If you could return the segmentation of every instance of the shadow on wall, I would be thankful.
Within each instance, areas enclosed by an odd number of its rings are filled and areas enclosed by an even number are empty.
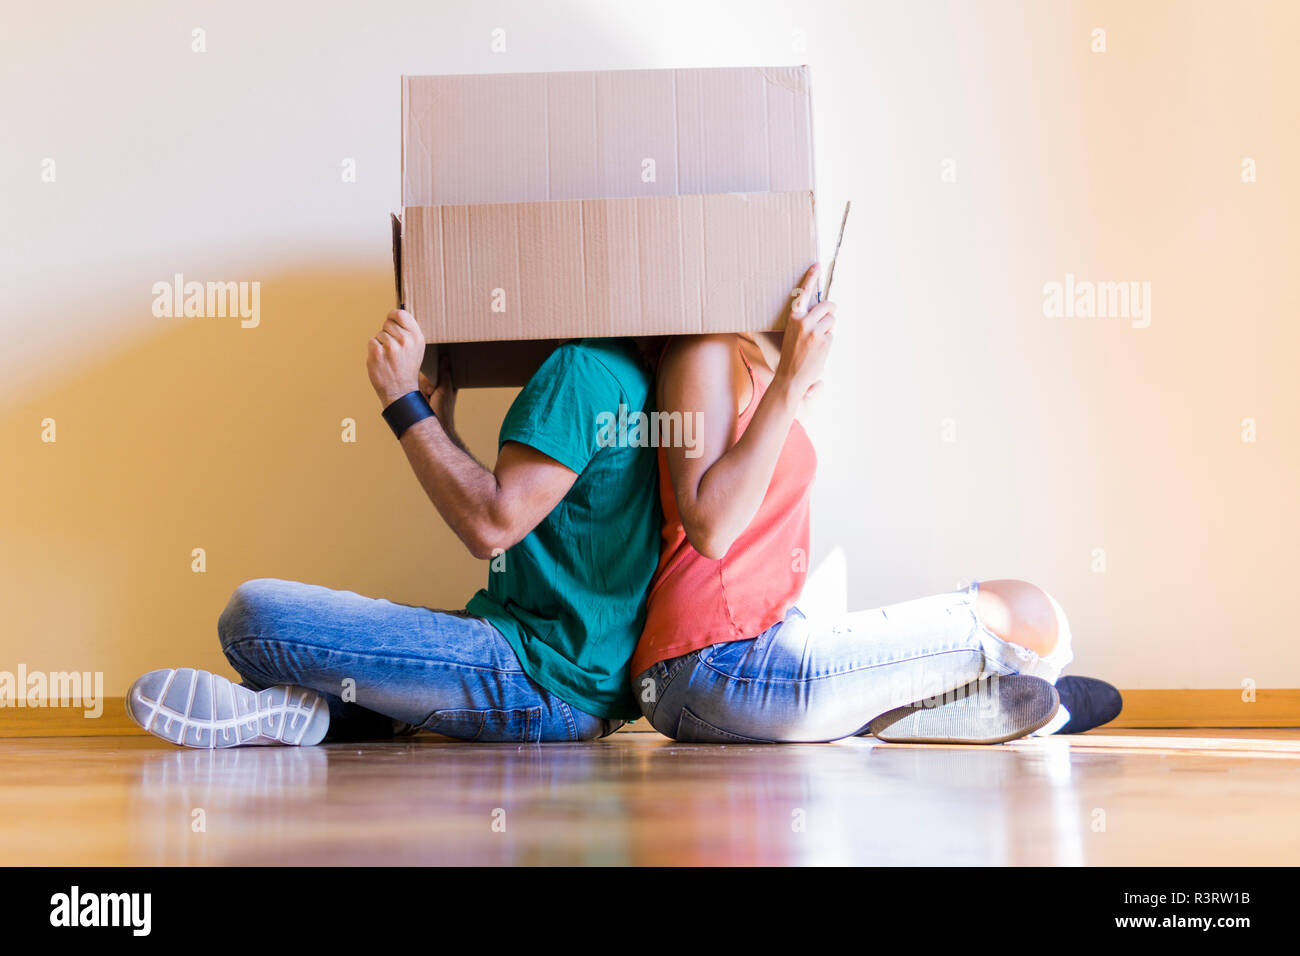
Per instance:
[[[258,327],[241,329],[239,318],[166,318],[154,320],[165,330],[70,375],[49,369],[48,384],[0,411],[0,433],[10,451],[0,477],[0,550],[5,568],[0,590],[5,626],[0,635],[0,669],[104,671],[104,693],[119,696],[138,672],[159,666],[200,665],[230,673],[217,646],[215,622],[234,586],[254,576],[294,578],[414,604],[460,607],[486,579],[485,565],[470,558],[429,504],[382,419],[364,368],[365,343],[381,325],[392,293],[390,271],[324,264],[263,279]],[[462,393],[456,422],[470,448],[491,463],[497,427],[514,393],[492,390]],[[151,299],[116,304],[134,327]],[[52,418],[55,442],[43,442],[44,420]],[[355,420],[355,441],[345,441],[345,419]],[[193,570],[201,547],[206,570]]]

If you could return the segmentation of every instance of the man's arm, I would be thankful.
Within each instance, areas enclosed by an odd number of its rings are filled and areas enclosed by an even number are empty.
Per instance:
[[[418,387],[430,404],[449,439],[459,448],[468,454],[472,454],[454,426],[454,408],[457,392],[452,381],[450,365],[447,356],[443,352],[439,366],[439,387],[435,388],[421,370],[418,376]]]
[[[520,541],[562,500],[578,477],[575,472],[528,445],[508,441],[501,449],[495,470],[490,471],[473,458],[444,428],[439,418],[426,418],[406,430],[400,441],[415,474],[438,512],[476,558],[486,559]],[[367,371],[383,407],[422,385],[419,367],[425,350],[424,336],[411,315],[403,310],[393,310],[368,348]],[[451,424],[456,393],[444,368],[437,387],[427,395],[436,414]]]
[[[400,441],[415,474],[438,512],[476,558],[485,559],[514,545],[535,528],[563,499],[578,477],[574,472],[532,447],[509,441],[501,449],[494,471],[490,471],[453,443],[435,418],[424,419],[406,431]]]

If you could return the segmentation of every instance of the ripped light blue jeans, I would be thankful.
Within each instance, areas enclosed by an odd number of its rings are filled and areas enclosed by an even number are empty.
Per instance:
[[[219,620],[218,629],[224,653],[247,687],[257,690],[280,684],[299,684],[321,693],[331,709],[330,738],[354,740],[390,737],[409,726],[465,740],[530,742],[591,740],[609,734],[624,723],[584,713],[541,687],[524,672],[517,656],[502,634],[484,620],[461,611],[432,610],[291,581],[258,578],[238,587]]]
[[[964,590],[817,621],[792,608],[783,620],[753,639],[720,643],[651,666],[633,680],[633,691],[645,716],[659,732],[683,742],[822,742],[863,733],[872,719],[894,708],[943,695],[975,680],[996,675],[1027,674],[1055,682],[1071,657],[1068,628],[1058,607],[1060,641],[1048,660],[998,637],[979,621],[975,608],[978,583]]]

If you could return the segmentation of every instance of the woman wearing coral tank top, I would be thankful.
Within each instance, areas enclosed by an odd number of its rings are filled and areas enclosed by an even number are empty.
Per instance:
[[[1064,691],[1053,686],[1071,656],[1069,627],[1059,605],[1039,587],[1020,581],[989,581],[961,591],[819,621],[798,610],[809,549],[809,498],[817,456],[800,420],[808,400],[817,390],[833,336],[835,304],[813,301],[820,268],[812,266],[794,297],[780,346],[767,335],[712,335],[675,338],[662,356],[657,386],[660,410],[695,418],[697,443],[659,448],[660,490],[665,522],[660,564],[648,597],[646,623],[631,666],[634,692],[646,717],[660,733],[688,742],[814,742],[870,732],[885,740],[992,743],[1070,727]],[[1110,686],[1094,680],[1074,696],[1094,710],[1111,708]]]

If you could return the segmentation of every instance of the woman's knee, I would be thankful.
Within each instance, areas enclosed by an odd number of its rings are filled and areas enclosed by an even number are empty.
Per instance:
[[[1069,637],[1068,623],[1060,606],[1045,590],[1031,583],[1019,580],[1003,579],[980,583],[976,603],[977,614],[982,624],[1001,639],[1033,651],[1041,657],[1047,657],[1067,645]]]

